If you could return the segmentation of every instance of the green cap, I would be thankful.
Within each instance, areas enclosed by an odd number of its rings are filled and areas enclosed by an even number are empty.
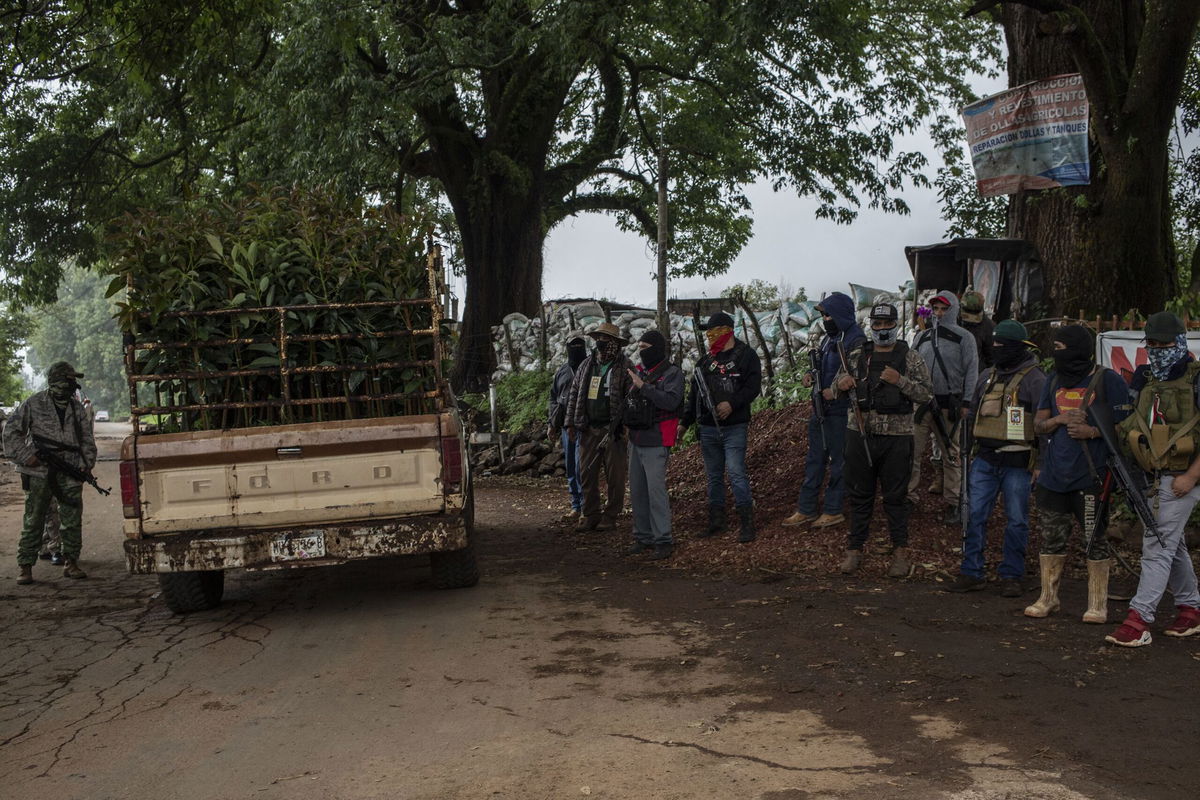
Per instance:
[[[1022,342],[1029,340],[1028,332],[1025,326],[1016,320],[1006,319],[996,324],[993,334],[993,338]]]
[[[63,380],[71,378],[81,378],[85,377],[83,373],[77,372],[70,363],[63,361],[52,363],[47,372],[47,378],[48,382],[53,382],[57,380]]]
[[[1178,335],[1187,333],[1185,327],[1181,319],[1173,313],[1165,311],[1161,311],[1151,315],[1147,320],[1144,330],[1145,338],[1152,341],[1164,343],[1173,343]]]

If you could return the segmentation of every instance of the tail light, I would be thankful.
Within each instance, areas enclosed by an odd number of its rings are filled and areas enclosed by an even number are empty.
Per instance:
[[[441,437],[442,463],[442,474],[443,486],[447,492],[456,492],[463,479],[462,442],[458,436]]]
[[[124,518],[138,518],[140,511],[138,476],[136,462],[132,461],[122,461],[119,466],[120,474],[120,483]]]

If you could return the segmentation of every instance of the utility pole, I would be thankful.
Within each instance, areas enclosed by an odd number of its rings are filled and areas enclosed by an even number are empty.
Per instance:
[[[670,332],[669,316],[667,308],[667,242],[668,220],[667,197],[667,157],[666,150],[660,140],[660,145],[658,150],[657,239],[657,328],[669,340]]]

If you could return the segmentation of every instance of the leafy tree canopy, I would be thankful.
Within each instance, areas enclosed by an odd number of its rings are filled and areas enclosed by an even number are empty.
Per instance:
[[[897,139],[971,97],[966,76],[998,60],[997,35],[980,22],[962,19],[957,0],[827,0],[817,4],[786,0],[408,0],[343,4],[314,0],[210,0],[201,4],[165,4],[144,0],[98,0],[85,4],[48,0],[5,11],[0,162],[0,180],[0,261],[9,295],[40,300],[54,284],[62,257],[94,253],[96,227],[122,210],[186,192],[231,191],[243,182],[332,182],[349,192],[415,203],[442,197],[453,216],[468,282],[464,343],[467,361],[491,358],[487,328],[509,310],[533,310],[540,296],[542,241],[552,226],[575,213],[606,212],[624,228],[655,234],[655,152],[662,145],[670,152],[672,272],[710,276],[722,272],[752,234],[744,184],[759,179],[820,200],[819,215],[849,223],[862,206],[907,212],[899,192],[907,183],[924,184],[925,156],[897,149]]]
[[[45,372],[53,362],[66,360],[86,376],[81,382],[84,392],[92,401],[95,408],[108,410],[114,415],[128,412],[129,396],[124,374],[124,361],[121,336],[114,315],[117,298],[106,298],[107,277],[78,267],[68,267],[64,273],[58,301],[37,311],[33,327],[28,339],[30,364],[35,373],[35,384],[45,386]]]

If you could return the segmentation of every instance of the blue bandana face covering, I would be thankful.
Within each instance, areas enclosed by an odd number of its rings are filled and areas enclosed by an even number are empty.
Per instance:
[[[1168,379],[1171,369],[1181,360],[1185,357],[1188,351],[1185,334],[1178,334],[1174,344],[1169,347],[1151,348],[1147,347],[1146,350],[1151,373],[1156,380],[1163,381]]]

